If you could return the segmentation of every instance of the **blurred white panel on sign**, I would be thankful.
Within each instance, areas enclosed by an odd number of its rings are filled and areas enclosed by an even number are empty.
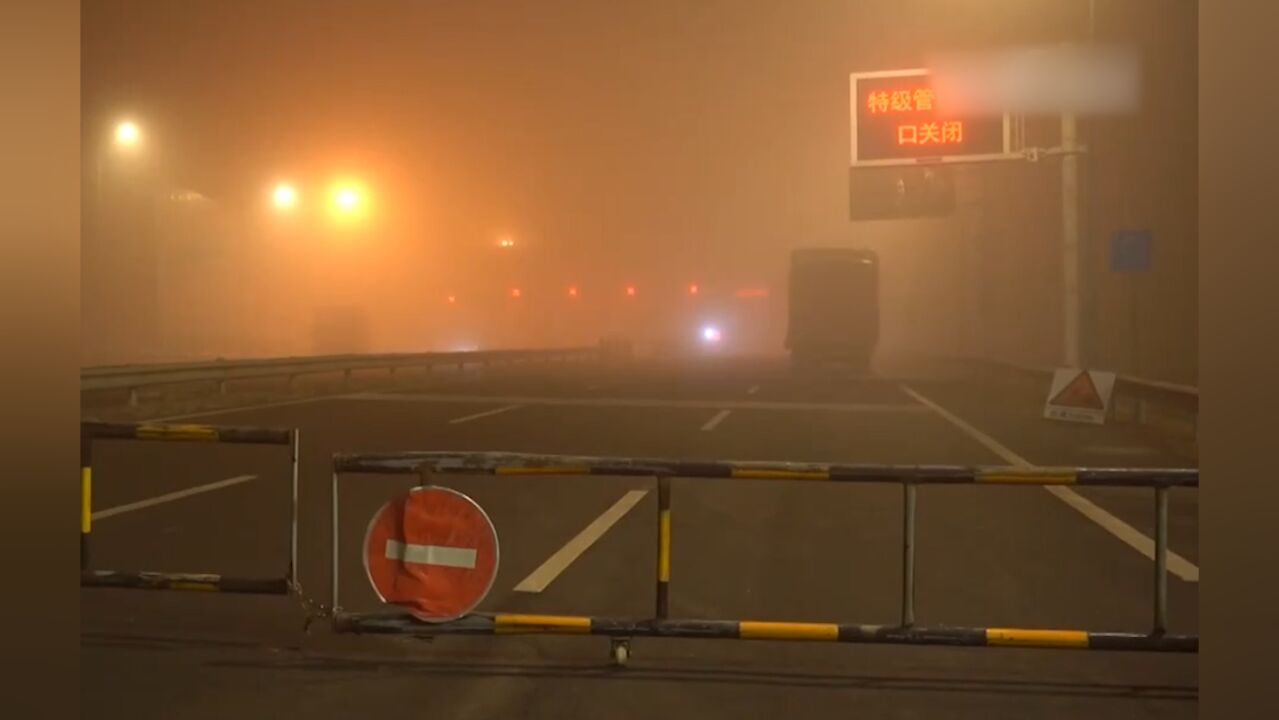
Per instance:
[[[1031,114],[1120,114],[1136,112],[1140,103],[1140,66],[1135,52],[1120,48],[1053,46],[1033,46],[995,51],[941,55],[933,59],[932,66],[938,100],[957,112],[980,114],[1016,113]]]

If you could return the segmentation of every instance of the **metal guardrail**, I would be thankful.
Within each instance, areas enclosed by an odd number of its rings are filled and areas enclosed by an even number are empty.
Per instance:
[[[640,636],[717,638],[972,646],[1002,646],[1140,651],[1198,652],[1198,637],[1167,634],[1167,559],[1168,491],[1173,487],[1198,487],[1198,469],[1021,468],[1007,467],[857,465],[753,462],[703,462],[665,459],[544,455],[513,453],[411,452],[382,454],[339,454],[333,459],[332,492],[331,606],[325,610],[337,632],[431,636],[439,634],[586,634],[610,636],[614,660],[623,665],[629,656],[629,639]],[[424,623],[407,614],[343,612],[339,591],[338,486],[341,474],[418,474],[425,486],[433,473],[512,476],[586,475],[655,477],[658,490],[657,547],[654,617],[642,619],[588,616],[532,615],[514,613],[474,614],[446,623]],[[1153,488],[1155,496],[1154,622],[1150,633],[1018,628],[918,627],[915,616],[915,531],[917,487],[930,484],[1061,485],[1073,484]],[[671,478],[895,483],[903,487],[902,590],[900,624],[894,627],[864,624],[726,620],[674,619],[668,617],[671,562]]]
[[[393,373],[402,368],[426,368],[449,366],[486,365],[543,360],[576,359],[594,356],[600,350],[595,347],[572,347],[566,348],[420,353],[365,354],[216,361],[152,365],[94,367],[81,369],[81,391],[123,389],[130,390],[130,405],[137,405],[137,390],[146,386],[202,382],[216,382],[220,393],[224,392],[228,381],[276,377],[287,377],[291,383],[301,375],[343,372],[348,379],[352,372],[366,370],[387,370]]]
[[[300,591],[297,577],[298,565],[299,430],[198,425],[138,424],[82,422],[80,446],[81,475],[80,586],[162,590],[199,591],[284,595]],[[117,440],[278,445],[290,448],[291,479],[289,547],[289,565],[282,578],[244,578],[205,573],[96,570],[90,568],[90,544],[93,517],[92,488],[94,443],[103,440]]]

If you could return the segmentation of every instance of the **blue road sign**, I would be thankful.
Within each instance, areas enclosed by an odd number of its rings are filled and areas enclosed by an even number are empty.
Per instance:
[[[1116,232],[1111,239],[1111,268],[1114,273],[1136,273],[1149,272],[1152,267],[1152,236],[1149,231],[1141,230],[1122,230]]]

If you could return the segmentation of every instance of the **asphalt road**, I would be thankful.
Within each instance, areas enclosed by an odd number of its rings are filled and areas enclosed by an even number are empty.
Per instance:
[[[429,643],[398,638],[336,636],[323,626],[302,634],[302,611],[288,598],[82,589],[82,704],[84,717],[533,718],[616,717],[913,717],[1188,718],[1197,714],[1196,655],[981,648],[908,647],[715,640],[636,639],[628,668],[611,668],[605,637],[449,637]],[[718,361],[605,368],[587,365],[531,366],[344,398],[223,412],[189,422],[301,428],[301,580],[307,594],[325,600],[329,583],[329,460],[336,451],[476,450],[833,462],[1007,464],[1009,454],[1036,465],[1193,466],[1139,427],[1076,427],[1037,419],[1043,390],[1018,381],[968,379],[931,368],[887,370],[874,378],[795,378],[768,361]],[[673,483],[671,617],[896,623],[899,613],[901,492],[897,487],[677,479]],[[1078,491],[1097,511],[1089,516],[1041,487],[922,487],[918,500],[917,620],[920,624],[1146,631],[1151,624],[1152,563],[1096,519],[1097,512],[1152,535],[1152,493],[1139,490]],[[93,567],[273,576],[282,574],[288,560],[288,461],[283,448],[104,441],[95,450]],[[632,616],[653,614],[656,514],[654,482],[635,478],[441,478],[482,504],[502,539],[501,568],[482,610]],[[344,608],[378,609],[360,564],[362,531],[378,506],[412,479],[350,475],[341,484],[340,569]],[[513,589],[624,495],[638,490],[646,494],[539,593]],[[1172,493],[1170,546],[1197,573],[1197,494],[1192,490]],[[1197,634],[1197,580],[1170,575],[1170,632]],[[233,478],[219,488],[131,510],[131,505]]]

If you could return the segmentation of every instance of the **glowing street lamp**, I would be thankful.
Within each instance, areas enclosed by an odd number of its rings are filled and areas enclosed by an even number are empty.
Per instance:
[[[272,202],[276,209],[282,211],[290,211],[294,209],[297,203],[297,191],[295,187],[287,183],[283,183],[276,186],[272,193]]]
[[[362,186],[355,182],[344,181],[333,184],[329,196],[329,203],[330,211],[335,219],[342,222],[352,222],[362,219],[367,213],[369,199]]]
[[[94,172],[94,187],[95,205],[100,211],[103,206],[103,181],[104,163],[109,161],[107,156],[111,150],[124,151],[133,154],[142,142],[142,132],[139,125],[131,120],[120,120],[114,127],[111,143],[102,142],[95,147]]]
[[[115,142],[117,146],[124,147],[131,147],[135,146],[140,142],[141,136],[141,132],[138,125],[131,121],[122,121],[116,126],[115,133]]]
[[[361,200],[360,194],[355,188],[349,187],[343,187],[336,190],[334,194],[334,206],[341,212],[348,214],[354,213],[360,204]]]

